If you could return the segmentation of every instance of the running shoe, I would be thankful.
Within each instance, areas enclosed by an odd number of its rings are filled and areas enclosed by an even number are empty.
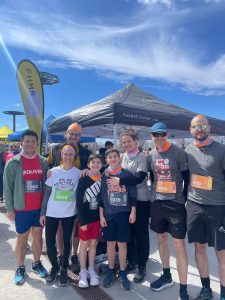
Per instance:
[[[24,266],[21,266],[17,267],[15,274],[14,281],[15,284],[18,285],[22,285],[25,281],[25,268]]]
[[[159,291],[165,288],[171,287],[173,285],[172,276],[168,277],[163,274],[162,274],[159,279],[158,279],[150,284],[150,288],[154,291]]]
[[[32,263],[32,271],[38,275],[39,277],[43,278],[47,276],[48,274],[47,270],[44,267],[41,262],[42,261],[40,261]]]

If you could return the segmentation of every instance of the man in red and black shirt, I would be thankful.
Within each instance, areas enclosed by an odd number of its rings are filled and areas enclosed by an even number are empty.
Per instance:
[[[27,239],[30,233],[32,234],[32,248],[34,260],[32,264],[32,270],[41,277],[45,277],[47,275],[47,271],[40,262],[40,258],[42,250],[42,228],[39,222],[40,212],[43,196],[43,185],[48,167],[47,160],[37,154],[38,140],[38,136],[36,132],[30,130],[26,130],[21,137],[22,141],[22,152],[10,159],[6,165],[4,173],[4,189],[5,203],[9,219],[15,221],[17,236],[15,253],[16,251],[17,267],[14,279],[15,284],[24,284],[25,268],[24,263]]]

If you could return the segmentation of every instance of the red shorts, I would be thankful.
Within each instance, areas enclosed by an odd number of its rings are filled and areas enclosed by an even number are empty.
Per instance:
[[[102,236],[101,231],[100,221],[95,221],[97,222],[94,222],[87,224],[87,230],[83,230],[80,228],[80,224],[78,224],[78,235],[79,239],[84,240],[82,241],[87,241],[91,239],[97,239],[101,237]]]

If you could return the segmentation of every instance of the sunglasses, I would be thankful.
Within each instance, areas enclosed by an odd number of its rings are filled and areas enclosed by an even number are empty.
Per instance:
[[[161,132],[157,133],[152,133],[153,137],[166,137],[167,133],[165,132]]]
[[[208,129],[208,126],[210,125],[206,124],[201,124],[203,125],[194,125],[190,127],[195,131],[199,130],[200,129],[204,130]]]

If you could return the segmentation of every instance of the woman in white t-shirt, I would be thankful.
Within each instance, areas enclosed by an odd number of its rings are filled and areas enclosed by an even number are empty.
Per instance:
[[[76,151],[73,145],[68,144],[64,144],[61,149],[62,164],[60,166],[56,167],[51,170],[51,176],[45,181],[45,192],[41,211],[40,224],[45,227],[47,253],[52,267],[46,280],[46,284],[53,284],[56,280],[58,274],[60,273],[59,280],[60,285],[64,286],[69,284],[69,280],[67,274],[68,262],[70,251],[70,242],[73,229],[76,212],[76,190],[80,175],[80,170],[72,166],[76,155]],[[57,261],[56,237],[59,221],[62,221],[64,247],[61,271]]]

